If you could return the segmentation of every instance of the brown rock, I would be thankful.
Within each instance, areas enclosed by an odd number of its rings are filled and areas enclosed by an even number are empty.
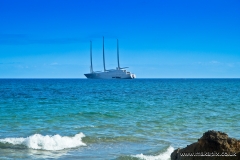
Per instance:
[[[171,160],[240,160],[240,140],[235,139],[233,138],[229,138],[227,134],[219,131],[208,131],[203,134],[203,135],[198,141],[182,149],[176,149],[171,155]],[[231,156],[226,156],[228,155],[233,155]]]

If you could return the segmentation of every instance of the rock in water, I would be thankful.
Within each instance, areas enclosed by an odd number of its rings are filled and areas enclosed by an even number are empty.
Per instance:
[[[208,131],[203,134],[203,135],[198,141],[182,149],[176,149],[171,155],[171,160],[240,160],[240,140],[235,139],[233,138],[229,138],[227,134],[219,131]]]

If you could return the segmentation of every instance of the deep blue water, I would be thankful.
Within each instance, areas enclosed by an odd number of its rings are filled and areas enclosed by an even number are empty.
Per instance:
[[[50,159],[54,158],[59,159],[141,159],[168,159],[172,150],[180,147],[184,147],[189,144],[197,141],[206,130],[217,130],[225,132],[231,137],[240,138],[240,114],[239,110],[240,106],[240,79],[145,79],[123,80],[101,80],[79,79],[0,79],[0,159]]]

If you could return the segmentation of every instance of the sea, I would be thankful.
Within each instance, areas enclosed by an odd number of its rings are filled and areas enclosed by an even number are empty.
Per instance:
[[[46,160],[50,159],[69,160],[76,160],[80,159],[87,160],[168,160],[174,149],[185,147],[190,144],[197,141],[207,130],[215,130],[225,132],[231,137],[240,139],[240,79],[133,79],[127,80],[61,79],[0,79],[0,160],[18,160],[33,159]]]

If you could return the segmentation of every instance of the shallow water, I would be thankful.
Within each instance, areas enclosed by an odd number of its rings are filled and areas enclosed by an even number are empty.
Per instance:
[[[0,159],[7,159],[98,159],[168,159],[174,148],[183,147],[199,139],[205,131],[214,129],[228,133],[228,135],[240,139],[240,123],[239,119],[240,115],[239,109],[240,105],[240,79],[145,79],[123,80],[101,80],[79,79],[0,79]]]

